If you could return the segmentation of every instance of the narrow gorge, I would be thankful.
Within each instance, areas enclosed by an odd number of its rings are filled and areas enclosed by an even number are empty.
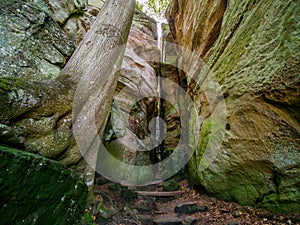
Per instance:
[[[146,1],[100,0],[8,0],[0,3],[0,169],[0,225],[15,224],[141,225],[256,224],[300,224],[300,216],[300,4],[295,0],[286,1],[274,0],[263,1],[251,0],[169,0]]]

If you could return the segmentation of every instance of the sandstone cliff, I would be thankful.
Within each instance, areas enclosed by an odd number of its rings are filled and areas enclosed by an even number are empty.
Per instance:
[[[206,170],[202,171],[199,167],[200,162],[206,148],[205,144],[211,135],[211,116],[214,112],[209,109],[207,101],[200,88],[195,87],[195,82],[189,81],[189,90],[204,119],[201,125],[201,141],[189,164],[189,173],[193,182],[203,188],[210,194],[226,200],[232,200],[244,204],[261,206],[269,209],[286,211],[299,210],[300,190],[300,116],[299,112],[300,100],[299,89],[300,85],[299,66],[300,29],[299,16],[300,8],[297,1],[249,1],[245,0],[239,1],[219,0],[215,1],[201,0],[193,1],[173,0],[168,10],[167,16],[173,36],[177,44],[194,51],[208,63],[211,74],[219,82],[225,99],[227,111],[227,122],[222,129],[225,133],[220,152]],[[179,65],[186,68],[191,66],[188,55],[181,55]]]

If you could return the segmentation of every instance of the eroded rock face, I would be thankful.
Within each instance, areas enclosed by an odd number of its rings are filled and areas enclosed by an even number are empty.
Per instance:
[[[165,99],[162,99],[162,115],[166,123],[167,127],[167,131],[166,136],[164,140],[163,146],[165,157],[172,153],[174,151],[178,144],[180,137],[181,129],[180,131],[181,124],[179,111],[180,109],[178,102],[178,98],[177,87],[181,85],[181,80],[179,76],[179,71],[177,67],[176,67],[178,59],[176,49],[174,46],[174,40],[170,31],[168,24],[162,24],[162,28],[163,32],[162,38],[164,42],[162,48],[162,57],[163,57],[160,69],[160,76],[166,79],[171,82],[161,82],[161,96],[169,96],[169,101]]]
[[[300,191],[300,116],[299,111],[300,101],[299,52],[300,42],[299,38],[300,28],[299,17],[300,7],[296,2],[268,1],[229,1],[223,0],[213,1],[199,0],[195,2],[190,1],[174,0],[168,10],[168,19],[173,36],[178,44],[194,51],[203,58],[221,86],[224,95],[227,108],[227,122],[222,129],[225,133],[221,149],[212,164],[204,171],[199,170],[199,164],[205,149],[205,145],[211,134],[211,111],[207,105],[207,101],[200,89],[194,89],[194,83],[190,82],[189,87],[195,103],[200,110],[204,120],[201,127],[201,141],[189,165],[189,171],[192,181],[213,195],[223,199],[236,201],[242,204],[255,205],[269,209],[285,211],[299,210]],[[188,55],[183,55],[179,62],[184,69],[191,66]]]
[[[87,187],[83,181],[74,173],[59,163],[40,156],[9,148],[0,147],[0,168],[1,172],[0,177],[0,194],[1,198],[0,205],[1,224],[60,224],[71,225],[77,223],[81,216],[85,208],[87,192]]]
[[[0,48],[1,49],[0,56],[1,60],[0,65],[0,77],[9,77],[22,78],[33,81],[50,80],[56,78],[75,48],[75,47],[72,41],[68,39],[64,32],[60,29],[59,25],[53,21],[47,13],[39,9],[31,3],[19,1],[6,1],[0,9],[0,31],[1,35]]]

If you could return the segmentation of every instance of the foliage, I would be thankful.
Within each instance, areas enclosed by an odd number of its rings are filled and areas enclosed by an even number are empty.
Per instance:
[[[153,12],[160,16],[161,16],[161,15],[166,9],[169,3],[169,0],[149,0],[148,3],[148,7],[153,10]]]
[[[150,0],[144,1],[140,0],[140,4],[138,1],[137,4],[137,8],[142,11],[146,12],[148,14],[157,18],[161,18],[164,17],[164,13],[166,10],[169,4],[170,0]]]
[[[136,2],[136,6],[138,10],[143,11],[144,6],[140,3],[138,2]]]
[[[94,218],[90,211],[86,211],[83,218],[82,225],[96,225]]]

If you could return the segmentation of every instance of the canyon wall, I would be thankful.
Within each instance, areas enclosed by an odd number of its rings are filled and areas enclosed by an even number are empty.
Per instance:
[[[203,121],[200,125],[200,140],[195,152],[189,164],[189,173],[191,181],[200,188],[212,195],[225,200],[236,201],[245,205],[254,205],[272,210],[288,211],[299,210],[300,191],[300,110],[300,85],[299,66],[300,54],[298,50],[300,46],[300,7],[296,1],[281,1],[277,0],[263,1],[253,1],[243,0],[239,1],[223,0],[212,1],[204,0],[187,1],[181,0],[173,0],[167,11],[167,17],[174,39],[177,44],[194,52],[206,62],[211,74],[207,78],[213,77],[219,84],[225,99],[227,114],[226,122],[222,128],[224,135],[220,151],[205,170],[200,168],[200,162],[209,139],[213,136],[211,129],[213,121],[212,116],[215,112],[211,107],[201,88],[196,85],[197,81],[189,80],[188,89]],[[194,62],[182,51],[179,58],[179,68],[190,68]]]

